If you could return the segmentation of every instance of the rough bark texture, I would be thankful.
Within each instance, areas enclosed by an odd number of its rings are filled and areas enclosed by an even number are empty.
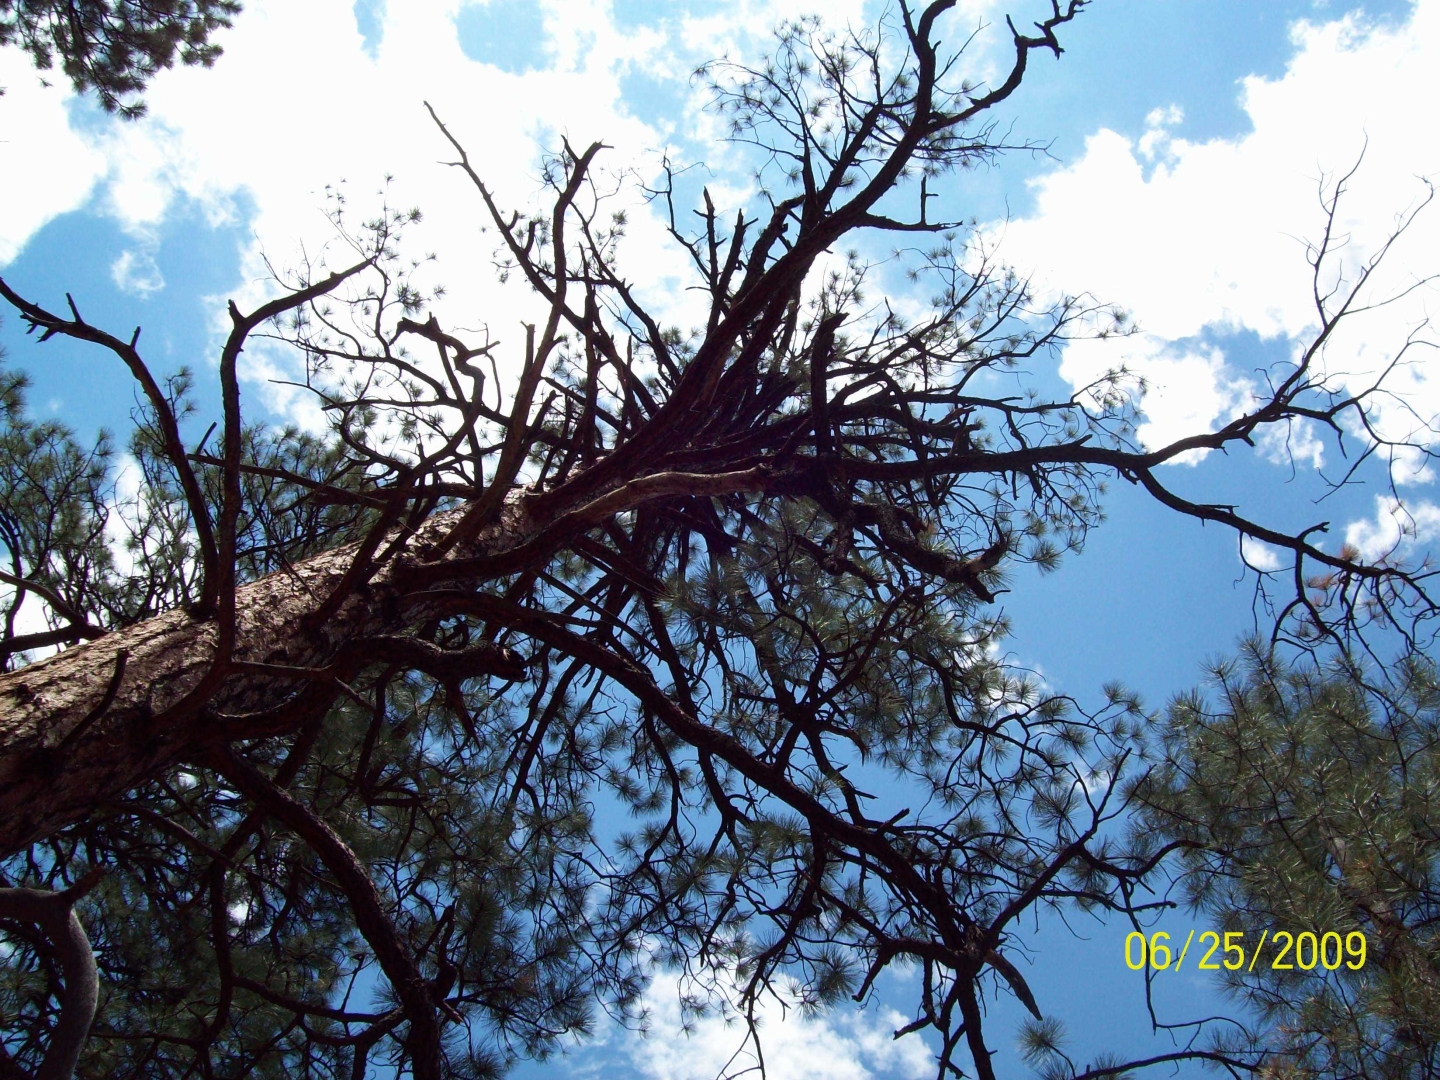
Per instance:
[[[211,695],[202,686],[211,670],[217,635],[216,620],[197,621],[184,611],[172,611],[0,677],[0,853],[9,854],[82,818],[100,804],[212,743],[288,731],[299,719],[296,693],[315,693],[314,683],[243,668],[225,678]],[[352,564],[355,545],[323,554],[238,589],[235,661],[310,669],[329,667],[349,643],[400,626],[392,562],[315,629],[306,620],[334,590]],[[485,532],[465,555],[502,547],[527,531],[528,515],[512,504],[501,523]],[[435,517],[405,547],[411,551],[454,520],[453,513]],[[122,652],[126,654],[122,677],[107,708],[102,707]],[[326,701],[340,692],[331,679]]]
[[[548,556],[570,536],[601,519],[680,490],[715,495],[758,489],[768,477],[757,469],[718,474],[657,473],[534,512],[524,490],[513,490],[491,524],[449,550],[444,560],[423,562],[436,540],[457,530],[469,508],[433,514],[376,572],[352,573],[361,544],[340,547],[237,589],[234,657],[223,677],[214,673],[218,620],[197,621],[184,611],[170,612],[0,677],[0,857],[74,822],[168,766],[200,754],[209,746],[290,732],[342,694],[338,681],[381,653],[383,642],[367,652],[364,641],[413,625],[432,613],[422,589],[459,579],[474,583],[516,571]],[[332,612],[315,626],[314,613],[324,606]],[[345,596],[338,606],[328,601],[339,589]]]
[[[1335,198],[1326,197],[1326,237],[1310,250],[1320,331],[1306,351],[1266,370],[1270,392],[1222,427],[1147,451],[1135,444],[1136,402],[1124,371],[1057,401],[1029,391],[1027,372],[1081,338],[1129,332],[1121,314],[1083,294],[1043,301],[962,224],[929,220],[925,176],[988,162],[1004,148],[985,113],[1017,89],[1031,53],[1061,53],[1056,34],[1087,2],[1054,0],[1035,37],[1010,28],[1016,55],[1007,77],[982,93],[933,33],[957,0],[934,0],[887,23],[886,41],[793,22],[762,69],[727,64],[706,74],[737,137],[771,154],[755,196],[728,225],[707,191],[698,233],[677,218],[674,169],[648,195],[668,212],[668,234],[691,256],[711,309],[704,332],[673,334],[619,273],[613,178],[591,171],[601,144],[547,158],[548,214],[506,211],[438,119],[501,244],[498,257],[549,309],[525,334],[517,384],[501,379],[498,339],[441,326],[394,243],[411,215],[388,211],[346,238],[362,260],[342,271],[307,265],[281,295],[246,315],[234,303],[219,366],[223,452],[189,451],[171,394],[129,339],[22,297],[0,280],[0,293],[43,342],[58,335],[107,350],[141,386],[155,465],[173,474],[162,536],[192,531],[195,565],[165,597],[194,604],[0,677],[0,857],[32,844],[62,875],[93,857],[138,891],[102,895],[129,978],[106,1015],[136,1012],[141,1029],[106,1040],[139,1063],[97,1072],[213,1076],[274,1070],[361,1074],[383,1038],[418,1080],[491,1069],[456,1063],[482,1033],[498,1051],[544,1053],[591,1026],[591,1006],[638,1008],[643,970],[658,957],[712,988],[735,983],[737,1016],[791,984],[812,1002],[871,996],[877,975],[898,960],[925,968],[909,1032],[936,1029],[938,1075],[994,1076],[982,1023],[997,978],[1038,1020],[1041,1009],[1007,952],[1031,909],[1074,902],[1135,917],[1163,906],[1148,881],[1179,843],[1128,848],[1113,828],[1142,710],[1118,692],[1094,713],[1012,671],[995,650],[1005,625],[993,610],[1006,564],[1051,566],[1099,524],[1106,478],[1127,480],[1171,510],[1293,555],[1294,597],[1256,596],[1306,649],[1384,621],[1407,634],[1440,613],[1419,571],[1317,546],[1326,523],[1291,532],[1170,490],[1161,467],[1195,451],[1252,448],[1271,432],[1374,429],[1370,398],[1326,381],[1317,358],[1338,321],[1368,304],[1367,269],[1347,292],[1332,284]],[[237,358],[263,328],[301,350],[334,439],[270,438],[242,422]],[[864,259],[831,260],[857,234],[944,240],[895,251],[894,261],[935,292],[923,314],[902,319],[889,300],[866,300]],[[400,1008],[367,1016],[313,998],[379,967]],[[50,610],[76,640],[133,617],[66,599]],[[1090,1074],[1194,1058],[1253,1073],[1266,1054],[1187,1050]],[[368,527],[368,536],[236,589],[240,568],[279,566]],[[159,965],[201,974],[173,1000],[152,994]],[[135,919],[166,919],[189,956],[184,968]],[[162,794],[154,780],[184,762],[202,782]],[[635,830],[612,836],[609,810],[633,810]],[[149,873],[158,842],[181,873]],[[49,1033],[25,1019],[31,1059]],[[98,479],[84,517],[104,525]],[[191,914],[209,896],[208,932]],[[252,808],[236,825],[234,791]]]

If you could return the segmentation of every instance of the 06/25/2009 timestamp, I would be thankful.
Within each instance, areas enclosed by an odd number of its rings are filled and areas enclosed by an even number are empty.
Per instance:
[[[1177,951],[1169,933],[1160,931],[1147,935],[1137,931],[1130,933],[1125,941],[1125,963],[1132,970],[1180,970],[1193,945],[1198,949],[1198,969],[1204,970],[1254,971],[1268,943],[1268,966],[1275,971],[1324,969],[1332,972],[1344,965],[1349,971],[1364,968],[1367,955],[1367,940],[1361,931],[1353,931],[1344,935],[1334,931],[1319,933],[1263,930],[1252,952],[1249,948],[1245,932],[1206,931],[1197,935],[1193,928]]]

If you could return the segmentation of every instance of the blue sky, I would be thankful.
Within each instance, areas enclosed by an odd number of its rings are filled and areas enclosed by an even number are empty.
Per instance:
[[[611,166],[651,178],[664,148],[678,161],[703,161],[719,202],[747,194],[742,159],[721,145],[690,71],[717,53],[757,58],[775,21],[820,7],[798,0],[553,0],[384,4],[381,0],[249,0],[214,70],[165,72],[153,83],[148,120],[124,125],[38,79],[18,55],[0,55],[0,272],[22,293],[54,307],[69,290],[88,319],[118,331],[143,326],[142,344],[157,369],[196,368],[202,415],[214,404],[213,348],[226,297],[252,304],[270,288],[263,259],[283,267],[336,246],[324,209],[326,185],[342,183],[357,214],[374,210],[387,174],[392,202],[426,210],[412,243],[439,256],[433,273],[450,287],[441,318],[513,338],[530,301],[494,280],[473,194],[462,186],[420,104],[426,98],[455,129],[506,203],[525,207],[536,193],[541,148],[603,138]],[[1440,98],[1440,1],[1098,0],[1064,35],[1064,58],[1040,57],[1004,115],[1018,137],[1048,145],[1045,154],[1014,154],[943,193],[952,215],[977,218],[1007,259],[1052,293],[1086,290],[1130,309],[1146,333],[1107,348],[1077,345],[1032,372],[1038,384],[1062,393],[1123,360],[1150,380],[1143,435],[1151,444],[1217,424],[1247,400],[1260,368],[1288,356],[1313,326],[1302,240],[1318,236],[1317,182],[1367,156],[1341,217],[1353,260],[1373,251],[1396,215],[1424,192],[1417,176],[1440,175],[1440,132],[1429,105]],[[1001,603],[1013,622],[1010,654],[1059,689],[1093,701],[1103,683],[1120,678],[1155,706],[1198,681],[1201,661],[1229,650],[1253,625],[1253,586],[1233,535],[1174,517],[1121,483],[1108,498],[1110,521],[1054,575],[1017,572]],[[1406,511],[1385,500],[1383,469],[1325,502],[1317,470],[1337,467],[1335,448],[1296,432],[1294,463],[1276,446],[1171,467],[1182,492],[1237,503],[1285,527],[1330,520],[1330,544],[1348,539],[1373,557],[1395,546],[1431,545],[1440,528],[1434,477],[1401,461],[1390,472]],[[1043,919],[1030,939],[1036,999],[1068,1023],[1077,1059],[1106,1048],[1143,1056],[1170,1048],[1148,1031],[1138,979],[1120,960],[1124,928],[1087,928],[1082,939]],[[910,987],[896,976],[875,1010],[802,1022],[770,1017],[775,1076],[881,1078],[916,1076],[924,1048],[887,1040]],[[118,363],[61,340],[35,350],[12,317],[0,329],[10,360],[33,376],[32,408],[84,431],[127,431],[134,390]],[[711,1075],[739,1034],[707,1021],[691,1040],[678,1039],[662,979],[653,997],[657,1029],[648,1041],[618,1031],[543,1072],[592,1076],[625,1060],[638,1076],[674,1080]],[[1424,288],[1336,342],[1329,367],[1338,381],[1360,386],[1436,308],[1436,292]],[[684,321],[683,264],[651,213],[635,199],[625,264],[653,302]],[[293,373],[293,358],[257,347],[246,354],[242,388],[249,417],[314,425],[314,403],[272,381]],[[949,19],[953,40],[984,22],[969,59],[983,77],[1005,61],[1004,13],[1033,18],[1049,4],[974,0]],[[1438,210],[1394,254],[1385,288],[1440,270]],[[1396,384],[1422,419],[1440,412],[1433,348],[1415,347]],[[1162,1019],[1217,1012],[1213,986],[1186,974],[1161,987]],[[1017,1075],[1014,1002],[997,1002],[990,1033],[1007,1075]],[[873,23],[882,7],[871,0],[830,0],[822,12],[835,25]],[[1379,418],[1395,432],[1409,421],[1397,406]],[[1252,566],[1280,565],[1271,551],[1249,550]]]

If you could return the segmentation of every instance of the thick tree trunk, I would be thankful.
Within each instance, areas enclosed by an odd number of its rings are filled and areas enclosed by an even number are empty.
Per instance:
[[[238,589],[232,670],[217,685],[210,678],[219,630],[214,618],[203,622],[176,610],[0,677],[0,858],[79,819],[169,766],[200,754],[207,746],[292,731],[343,692],[336,681],[368,662],[381,659],[393,640],[358,649],[357,644],[416,625],[439,609],[415,598],[400,577],[446,534],[460,534],[470,506],[432,516],[374,576],[355,587],[318,627],[311,617],[344,582],[358,545],[329,551]],[[757,468],[722,473],[665,472],[643,476],[598,492],[581,482],[569,496],[556,492],[532,503],[517,489],[509,494],[492,523],[447,550],[445,560],[424,565],[424,581],[435,586],[504,576],[549,557],[565,538],[644,502],[676,495],[722,495],[794,484],[797,477]],[[434,666],[435,656],[406,650],[413,667]],[[491,672],[515,666],[495,650]]]
[[[323,709],[340,691],[334,680],[241,667],[210,690],[206,688],[219,631],[215,620],[200,621],[175,610],[0,677],[0,855],[7,855],[84,817],[96,807],[213,743],[276,734],[293,728],[309,707]],[[354,544],[325,553],[238,589],[235,662],[311,669],[327,667],[353,642],[397,629],[424,613],[399,611],[394,558],[370,582],[355,590],[321,626],[309,628],[306,620],[342,582],[357,550]],[[535,528],[519,502],[510,502],[501,521],[455,555],[473,555],[514,546],[532,537]],[[437,537],[457,516],[453,512],[435,516],[406,546],[411,552]]]

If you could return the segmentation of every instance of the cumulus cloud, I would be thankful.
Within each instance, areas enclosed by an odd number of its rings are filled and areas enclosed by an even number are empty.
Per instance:
[[[631,180],[654,180],[667,146],[681,162],[705,148],[708,181],[720,198],[746,199],[753,192],[739,152],[715,145],[720,120],[702,109],[709,91],[690,75],[698,63],[721,54],[752,61],[771,48],[769,33],[779,22],[819,10],[830,25],[872,26],[879,8],[866,0],[746,0],[673,11],[660,5],[647,25],[616,17],[614,0],[539,0],[544,47],[531,50],[539,67],[490,62],[465,54],[456,19],[480,0],[431,0],[373,6],[369,36],[362,36],[349,0],[252,0],[223,37],[224,54],[212,70],[180,67],[158,73],[147,92],[148,115],[137,123],[116,123],[59,85],[44,91],[16,56],[0,57],[12,92],[0,101],[0,121],[32,148],[26,170],[6,170],[0,183],[12,211],[0,228],[0,263],[11,256],[50,218],[83,205],[108,214],[131,236],[154,235],[178,209],[201,209],[213,225],[240,225],[253,238],[243,253],[240,279],[214,299],[252,308],[273,292],[270,267],[288,268],[323,255],[334,266],[351,254],[326,217],[330,185],[343,190],[355,222],[375,214],[386,175],[395,174],[383,197],[394,207],[420,206],[426,219],[409,230],[408,249],[440,255],[428,281],[445,283],[450,298],[435,305],[436,314],[451,326],[477,329],[489,321],[504,374],[519,363],[520,323],[541,317],[535,298],[522,285],[497,283],[492,262],[496,233],[483,231],[483,208],[462,174],[441,164],[455,156],[423,109],[429,101],[461,141],[502,205],[523,211],[537,206],[541,149],[605,141],[601,167],[627,177],[611,206],[630,221],[618,266],[668,324],[695,325],[705,317],[686,256],[667,237],[659,206],[646,202]],[[294,356],[257,340],[241,357],[246,399],[310,427],[319,420],[313,402],[282,385],[297,375]],[[672,89],[682,119],[638,115],[626,93],[635,74]],[[141,251],[123,254],[111,270],[120,287],[142,296],[164,284]],[[963,0],[952,17],[957,33],[996,21],[999,0]],[[1004,44],[1003,27],[972,45],[967,59],[982,72],[995,43]],[[509,3],[484,0],[500,19]]]
[[[757,1012],[767,1074],[792,1080],[917,1080],[934,1074],[934,1057],[923,1041],[914,1035],[895,1041],[892,1033],[908,1021],[894,1009],[841,1010],[806,1017],[792,1004],[788,1009],[773,999],[764,999]],[[651,1080],[712,1080],[719,1075],[749,1075],[758,1063],[743,1024],[715,1013],[691,1022],[688,1034],[676,1036],[684,1024],[680,1002],[682,989],[677,976],[660,975],[647,990],[643,1004],[649,1016],[651,1035],[626,1031],[615,1048],[625,1055],[633,1072]]]
[[[1358,550],[1364,561],[1372,563],[1401,553],[1402,549],[1417,544],[1431,543],[1440,538],[1440,506],[1424,500],[1405,503],[1392,496],[1378,496],[1376,500],[1374,519],[1351,522],[1346,529],[1346,544]]]
[[[46,614],[47,608],[46,603],[31,592],[26,591],[17,608],[13,625],[14,632],[18,637],[48,631],[51,626]],[[16,588],[7,582],[0,582],[0,612],[8,612],[15,601]],[[49,655],[58,650],[58,645],[31,651],[26,655],[32,660]]]
[[[1224,352],[1217,348],[1187,348],[1154,335],[1138,335],[1125,341],[1123,349],[1116,350],[1114,339],[1077,341],[1068,346],[1061,357],[1060,374],[1077,389],[1090,386],[1121,365],[1144,384],[1140,391],[1146,418],[1136,433],[1146,446],[1160,445],[1175,437],[1176,432],[1187,434],[1207,430],[1217,418],[1226,419],[1243,412],[1253,393],[1249,380],[1235,378],[1227,368]],[[1199,450],[1184,454],[1179,461],[1197,460],[1207,451]]]
[[[327,185],[343,184],[358,218],[374,212],[385,175],[396,174],[386,199],[426,211],[412,248],[440,253],[436,276],[451,288],[439,317],[464,328],[489,324],[512,363],[521,320],[537,316],[527,290],[496,283],[477,196],[445,161],[452,155],[420,104],[430,100],[470,150],[475,164],[506,206],[534,206],[540,146],[605,140],[605,166],[649,179],[658,167],[657,147],[716,135],[700,108],[705,92],[686,78],[696,62],[723,52],[750,58],[763,51],[770,26],[815,8],[805,0],[736,0],[634,26],[616,19],[611,0],[541,0],[545,67],[514,73],[464,54],[455,24],[466,0],[385,5],[378,36],[367,48],[347,0],[253,0],[224,39],[225,55],[212,71],[184,68],[159,73],[147,95],[151,113],[137,124],[101,119],[62,84],[46,87],[14,49],[0,54],[0,137],[25,168],[0,170],[0,265],[56,215],[90,204],[109,214],[132,236],[151,236],[180,204],[202,207],[214,224],[243,221],[252,238],[232,295],[254,304],[272,288],[266,261],[283,268],[315,253],[347,254],[325,215]],[[1146,332],[1135,337],[1071,344],[1060,373],[1078,388],[1122,363],[1147,383],[1140,438],[1149,445],[1212,428],[1247,407],[1261,382],[1223,343],[1240,331],[1296,345],[1316,323],[1302,238],[1314,238],[1321,223],[1316,182],[1367,156],[1337,223],[1348,273],[1376,251],[1400,212],[1419,197],[1415,175],[1440,171],[1440,131],[1394,103],[1440,99],[1440,0],[1420,0],[1401,23],[1372,25],[1359,16],[1294,25],[1292,58],[1279,78],[1246,78],[1238,90],[1253,130],[1234,138],[1189,142],[1181,104],[1157,100],[1140,134],[1096,131],[1078,160],[1035,181],[1035,211],[1005,228],[1001,256],[1057,291],[1086,291],[1130,309]],[[675,322],[694,321],[687,266],[655,210],[632,190],[616,204],[631,220],[622,266]],[[1392,360],[1435,303],[1435,290],[1423,289],[1360,320],[1332,344],[1324,369],[1342,385],[1359,388]],[[1378,419],[1389,435],[1413,435],[1440,414],[1440,381],[1429,375],[1434,345],[1422,331],[1387,377],[1397,397],[1379,402]],[[247,395],[260,390],[269,408],[312,427],[320,422],[313,398],[282,383],[295,375],[292,358],[258,343],[244,354]],[[1376,296],[1410,285],[1440,250],[1440,210],[1423,217],[1394,253]],[[626,77],[658,77],[682,99],[681,124],[637,116],[626,96]],[[165,285],[143,243],[111,265],[116,285],[142,297]],[[1312,429],[1268,435],[1260,450],[1275,460],[1323,464],[1323,444]],[[1396,483],[1427,484],[1434,476],[1421,455],[1401,452],[1392,471]],[[875,10],[859,0],[828,4],[830,22],[862,24]],[[997,0],[969,0],[954,17],[960,26],[995,20]],[[721,171],[712,178],[722,194],[743,199],[746,182]],[[1385,534],[1379,519],[1355,526],[1371,545]],[[991,39],[981,38],[972,59],[983,65]]]
[[[1318,325],[1304,243],[1318,239],[1325,223],[1316,191],[1365,157],[1340,206],[1335,235],[1345,243],[1323,284],[1353,277],[1380,248],[1402,214],[1426,194],[1416,176],[1440,171],[1440,126],[1418,123],[1411,103],[1440,99],[1440,1],[1420,0],[1403,24],[1371,24],[1354,14],[1326,23],[1298,22],[1292,29],[1293,55],[1280,78],[1245,78],[1239,96],[1254,130],[1234,138],[1192,142],[1183,137],[1183,112],[1173,104],[1158,101],[1138,139],[1105,128],[1091,135],[1078,161],[1034,180],[1035,211],[1005,228],[1002,255],[1060,292],[1087,291],[1129,309],[1146,334],[1097,346],[1071,345],[1062,374],[1080,386],[1099,368],[1127,365],[1150,384],[1143,437],[1149,445],[1211,429],[1248,401],[1250,373],[1243,361],[1216,348],[1183,348],[1183,344],[1247,331],[1299,347]],[[1337,384],[1360,390],[1396,357],[1436,304],[1434,288],[1418,288],[1402,301],[1358,318],[1330,344],[1322,370]],[[1440,382],[1426,376],[1434,348],[1422,332],[1387,378],[1398,399],[1376,401],[1377,416],[1387,437],[1413,436],[1440,413]],[[1413,285],[1419,275],[1440,270],[1440,209],[1421,215],[1373,281],[1366,299],[1378,300]],[[1297,456],[1317,460],[1318,448],[1306,441]]]
[[[1241,557],[1248,566],[1263,572],[1272,572],[1280,569],[1283,564],[1280,552],[1271,546],[1250,536],[1242,536],[1240,546]]]
[[[498,285],[492,264],[495,232],[483,233],[483,206],[460,173],[441,164],[455,156],[423,109],[428,100],[454,131],[503,205],[524,210],[534,205],[540,178],[539,149],[604,140],[603,168],[653,180],[665,145],[695,135],[637,117],[624,94],[627,75],[647,74],[673,83],[687,116],[697,115],[704,88],[690,85],[688,74],[720,44],[753,58],[777,20],[816,6],[791,0],[751,0],[641,26],[620,25],[610,0],[542,0],[545,67],[515,73],[465,54],[455,24],[465,0],[386,4],[378,37],[367,49],[347,0],[253,0],[223,37],[224,55],[212,70],[182,68],[160,72],[147,92],[148,115],[134,124],[102,119],[62,87],[42,88],[12,50],[1,57],[0,125],[28,167],[0,173],[0,192],[10,209],[0,227],[0,263],[9,258],[49,219],[90,202],[135,236],[153,233],[182,204],[202,207],[213,225],[242,222],[253,237],[232,294],[243,305],[257,303],[272,287],[267,262],[282,269],[323,253],[339,264],[348,253],[326,216],[327,186],[341,184],[357,221],[375,213],[385,176],[395,174],[386,196],[392,205],[421,207],[426,220],[411,231],[410,248],[440,254],[436,274],[454,299],[438,305],[438,314],[453,325],[475,327],[502,312],[492,330],[511,344],[523,339],[518,323],[538,315],[527,289]],[[660,214],[631,186],[612,204],[631,220],[620,269],[643,274],[645,295],[682,313],[689,266],[666,237]],[[278,411],[294,411],[298,403],[268,383],[288,361],[258,345],[244,355],[242,377]],[[117,284],[142,293],[160,285],[141,252],[131,252],[113,266]],[[862,0],[849,0],[828,10],[831,20],[860,19]]]
[[[1257,443],[1268,460],[1276,464],[1297,464],[1304,463],[1317,470],[1323,467],[1325,462],[1325,444],[1318,434],[1315,423],[1307,419],[1299,419],[1285,425],[1268,426],[1261,431]]]
[[[1392,476],[1397,484],[1406,486],[1432,483],[1436,476],[1430,457],[1417,445],[1401,445],[1392,448],[1390,469]]]
[[[48,604],[33,592],[26,590],[16,606],[16,587],[7,582],[0,582],[0,618],[8,618],[11,607],[15,606],[12,627],[14,635],[19,637],[46,632],[54,627]],[[56,644],[27,650],[16,655],[25,663],[32,663],[55,654],[60,650],[60,645]],[[64,620],[55,620],[62,626]]]
[[[0,268],[12,261],[30,237],[52,219],[83,204],[107,169],[104,154],[68,127],[70,93],[63,85],[46,85],[21,49],[0,49],[0,85],[6,92],[0,99],[0,143],[4,144],[5,167],[0,170],[0,205],[6,209],[0,217]]]
[[[140,530],[140,503],[145,485],[143,472],[139,464],[130,453],[118,454],[115,471],[113,475],[114,489],[111,497],[105,529],[105,539],[118,573],[126,577],[137,575],[141,570],[137,553],[128,547],[126,541]]]

